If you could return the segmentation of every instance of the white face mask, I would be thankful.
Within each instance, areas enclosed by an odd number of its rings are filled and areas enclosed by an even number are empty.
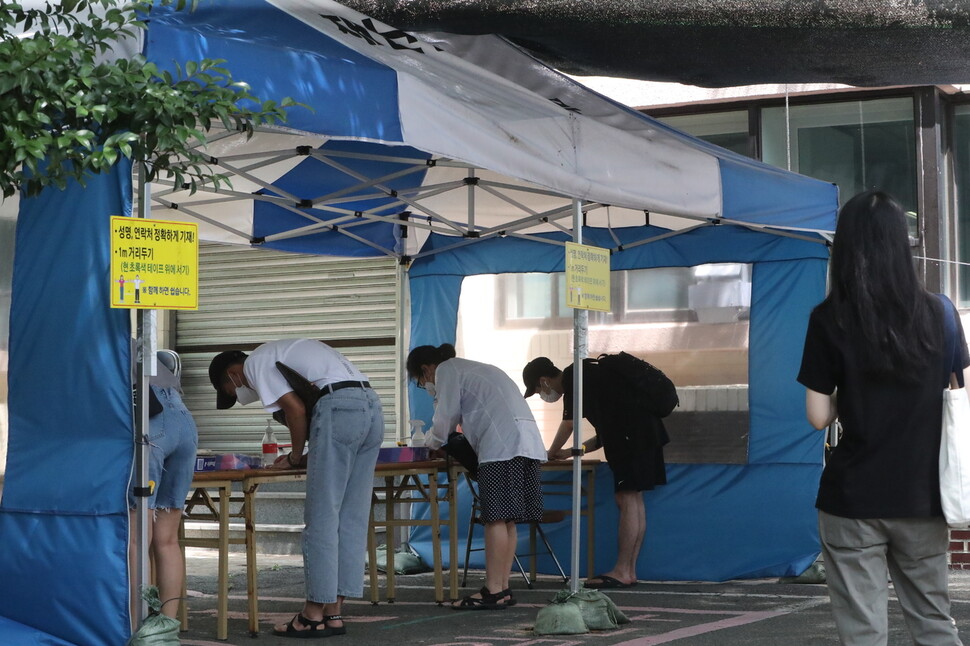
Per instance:
[[[435,398],[437,393],[436,392],[436,388],[434,382],[425,382],[424,388],[429,395],[433,398]]]
[[[242,407],[260,400],[259,396],[256,391],[244,385],[236,385],[235,381],[230,373],[229,378],[235,387],[235,394],[238,402]]]
[[[542,400],[548,403],[555,403],[560,399],[562,395],[550,387],[547,383],[539,382],[539,395]]]
[[[243,406],[259,401],[259,396],[254,390],[245,386],[240,386],[236,388],[236,397],[239,404]]]
[[[539,395],[542,400],[548,403],[555,403],[561,398],[561,394],[553,390],[549,389],[550,390],[540,390]]]

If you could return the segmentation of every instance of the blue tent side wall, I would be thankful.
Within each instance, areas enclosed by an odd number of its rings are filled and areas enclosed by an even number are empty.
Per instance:
[[[749,406],[751,413],[748,464],[669,464],[668,485],[646,493],[648,531],[638,565],[638,575],[644,579],[713,580],[799,574],[818,557],[819,548],[814,501],[821,469],[823,437],[804,421],[804,391],[795,380],[809,313],[824,295],[828,252],[823,245],[724,225],[700,229],[614,254],[611,262],[613,270],[671,266],[689,266],[710,262],[744,262],[753,264],[751,327],[749,341]],[[515,239],[495,239],[436,255],[415,263],[410,272],[412,312],[412,346],[454,342],[461,281],[465,275],[513,272],[550,272],[563,270],[563,248]],[[616,539],[616,514],[608,466],[600,467],[596,489],[597,568],[609,568]],[[569,520],[545,529],[560,557],[570,553]],[[430,421],[432,410],[429,398],[412,387],[412,416]],[[592,229],[584,232],[584,242],[614,247],[608,232]],[[647,237],[645,233],[662,233],[641,228],[615,231],[621,242]],[[427,529],[412,531],[411,543],[423,554],[427,546]],[[541,571],[551,572],[551,560],[540,560]],[[428,246],[448,244],[446,239],[431,238]],[[471,563],[482,565],[481,552],[475,552]],[[459,504],[460,519],[466,516],[468,506]],[[459,519],[459,534],[465,536],[466,524]]]
[[[72,183],[65,191],[46,190],[39,197],[22,200],[17,226],[10,324],[9,450],[0,520],[0,609],[6,621],[0,622],[0,643],[23,643],[25,632],[35,629],[77,645],[123,644],[130,632],[127,572],[128,515],[126,494],[133,458],[129,333],[129,311],[109,309],[110,215],[131,215],[131,165],[121,162],[110,173],[91,178],[86,189]],[[36,643],[62,643],[46,637]]]

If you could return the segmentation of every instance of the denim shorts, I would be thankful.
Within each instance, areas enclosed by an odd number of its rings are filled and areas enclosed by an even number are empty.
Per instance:
[[[182,509],[193,478],[197,451],[198,433],[194,420],[175,388],[163,388],[152,385],[152,389],[163,406],[163,411],[149,419],[149,479],[155,483],[154,492],[147,499],[147,507],[153,509]],[[133,508],[137,505],[133,494],[129,491],[129,506]]]

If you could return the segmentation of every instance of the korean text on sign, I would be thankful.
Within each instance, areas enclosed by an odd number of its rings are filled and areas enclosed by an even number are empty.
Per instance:
[[[611,310],[610,291],[610,250],[602,248],[567,242],[565,252],[566,286],[566,302],[569,307],[607,312]]]
[[[111,216],[111,307],[135,309],[198,309],[198,233],[196,224],[190,223]]]

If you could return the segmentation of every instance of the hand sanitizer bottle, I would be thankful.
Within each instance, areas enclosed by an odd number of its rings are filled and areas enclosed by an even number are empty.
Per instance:
[[[275,461],[278,455],[278,444],[271,426],[272,419],[267,419],[267,423],[262,442],[262,462],[264,466],[272,465]]]
[[[411,427],[411,436],[410,447],[425,447],[425,434],[423,430],[424,423],[423,420],[417,419],[409,420]]]

